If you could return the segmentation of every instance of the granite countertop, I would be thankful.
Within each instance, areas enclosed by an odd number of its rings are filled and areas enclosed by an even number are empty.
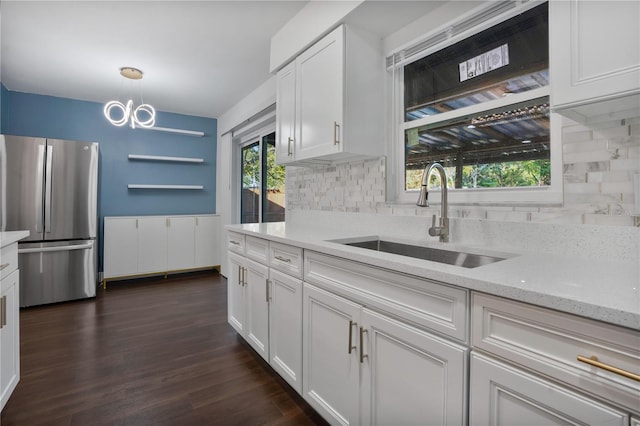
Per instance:
[[[391,270],[557,310],[633,329],[640,330],[640,262],[585,258],[542,252],[505,252],[493,249],[446,243],[439,243],[433,239],[422,239],[408,240],[372,233],[355,232],[347,235],[341,230],[332,231],[324,228],[321,232],[289,226],[284,222],[258,224],[226,225],[226,229],[300,247]],[[507,258],[505,260],[475,268],[467,268],[349,246],[330,241],[348,238],[368,237],[397,241],[448,249],[456,249]]]
[[[27,237],[31,234],[29,231],[23,230],[25,231],[16,231],[0,232],[0,247],[3,247],[18,241]]]

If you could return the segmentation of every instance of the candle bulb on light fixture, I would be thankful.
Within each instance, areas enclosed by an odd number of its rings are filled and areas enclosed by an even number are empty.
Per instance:
[[[150,128],[154,126],[155,122],[155,110],[151,105],[143,103],[134,108],[133,100],[129,99],[126,105],[116,100],[111,101],[105,104],[103,112],[110,123],[116,126],[123,126],[128,123],[133,130],[136,126],[144,128]],[[124,67],[120,69],[120,74],[124,77],[134,80],[140,80],[143,76],[143,72],[137,68],[129,67]],[[113,109],[118,110],[122,113],[122,118],[113,118],[112,113]],[[149,117],[144,120],[144,113]]]

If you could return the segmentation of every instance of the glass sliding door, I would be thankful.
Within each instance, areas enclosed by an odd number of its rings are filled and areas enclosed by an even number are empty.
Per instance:
[[[285,167],[281,165],[276,165],[275,150],[275,131],[263,137],[263,156],[264,160],[263,177],[263,182],[266,182],[263,186],[262,209],[262,222],[276,222],[285,220]]]
[[[274,222],[285,220],[285,167],[276,165],[275,158],[275,132],[271,132],[245,144],[241,148],[241,223]]]
[[[261,158],[260,141],[242,147],[241,152],[241,223],[254,223],[259,222],[260,213],[261,183]]]

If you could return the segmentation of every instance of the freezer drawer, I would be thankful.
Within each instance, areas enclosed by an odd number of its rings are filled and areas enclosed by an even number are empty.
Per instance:
[[[20,272],[20,307],[25,307],[85,298],[95,297],[97,280],[96,273],[96,253],[95,240],[81,240],[46,243],[31,243],[19,244],[18,257]]]

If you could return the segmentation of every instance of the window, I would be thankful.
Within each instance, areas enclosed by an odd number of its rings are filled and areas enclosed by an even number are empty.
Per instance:
[[[241,194],[240,198],[241,210],[241,223],[273,222],[285,220],[285,166],[278,166],[275,162],[275,131],[245,142],[241,147]]]
[[[449,181],[448,187],[458,189],[450,193],[453,202],[557,201],[561,175],[559,157],[552,149],[555,132],[549,104],[548,8],[546,2],[527,9],[512,2],[502,2],[496,9],[507,3],[514,8],[506,14],[502,9],[493,24],[478,28],[472,35],[435,43],[422,54],[405,60],[406,50],[393,56],[397,103],[401,152],[397,154],[397,163],[402,173],[397,173],[398,201],[415,202],[424,168],[432,162],[439,162],[445,167]],[[464,21],[448,28],[464,27]],[[526,192],[514,192],[514,187]]]

